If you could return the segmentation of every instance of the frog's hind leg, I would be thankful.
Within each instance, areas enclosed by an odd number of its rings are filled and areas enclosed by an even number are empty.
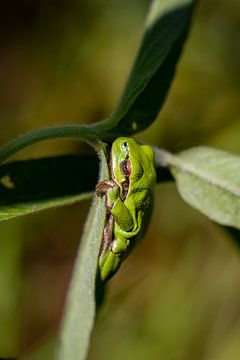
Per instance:
[[[100,274],[101,280],[105,282],[106,281],[108,280],[116,273],[120,266],[122,262],[122,255],[114,253],[111,249],[107,250],[103,253],[99,260],[100,268]]]

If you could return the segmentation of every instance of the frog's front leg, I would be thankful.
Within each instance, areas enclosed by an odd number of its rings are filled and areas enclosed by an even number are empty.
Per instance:
[[[110,180],[100,181],[96,186],[96,195],[99,197],[101,197],[105,196],[106,202],[106,207],[110,213],[115,201],[119,198],[120,194],[120,190],[119,187],[114,181]]]
[[[111,213],[115,221],[123,231],[129,232],[133,229],[134,225],[133,219],[128,209],[125,205],[123,201],[120,196],[120,189],[117,183],[112,180],[104,181],[97,184],[96,188],[96,192],[97,196],[105,196],[106,200],[106,206],[107,210]]]

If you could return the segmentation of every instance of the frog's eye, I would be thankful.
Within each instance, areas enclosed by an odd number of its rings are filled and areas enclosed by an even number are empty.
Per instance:
[[[131,172],[131,164],[130,160],[126,159],[125,160],[121,162],[120,167],[121,172],[126,176],[128,176],[126,177],[130,176]]]

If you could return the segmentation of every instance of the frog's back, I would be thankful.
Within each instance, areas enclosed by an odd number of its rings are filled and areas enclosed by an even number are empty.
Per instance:
[[[128,238],[137,238],[143,236],[146,230],[152,213],[153,205],[153,201],[154,191],[156,180],[156,172],[154,166],[152,149],[150,147],[143,145],[138,145],[138,151],[135,151],[131,156],[133,163],[130,179],[129,186],[129,190],[126,198],[124,202],[130,213],[133,219],[134,225],[134,229],[128,234],[124,232],[124,236]],[[118,230],[121,232],[121,229]]]

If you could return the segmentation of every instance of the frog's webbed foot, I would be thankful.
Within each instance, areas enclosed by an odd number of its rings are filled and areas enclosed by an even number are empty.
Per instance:
[[[112,252],[120,257],[124,257],[126,255],[128,247],[129,247],[129,240],[128,240],[124,238],[119,238],[121,239],[116,239],[112,242],[111,246],[111,250]]]
[[[96,186],[96,194],[98,197],[102,197],[106,195],[109,191],[110,190],[115,186],[116,186],[115,182],[114,182],[110,180],[108,181],[107,180],[99,182]]]
[[[96,186],[96,192],[97,196],[101,197],[105,196],[106,198],[106,208],[110,211],[119,197],[120,191],[119,186],[114,181],[110,180],[106,180],[106,181],[99,182]]]

